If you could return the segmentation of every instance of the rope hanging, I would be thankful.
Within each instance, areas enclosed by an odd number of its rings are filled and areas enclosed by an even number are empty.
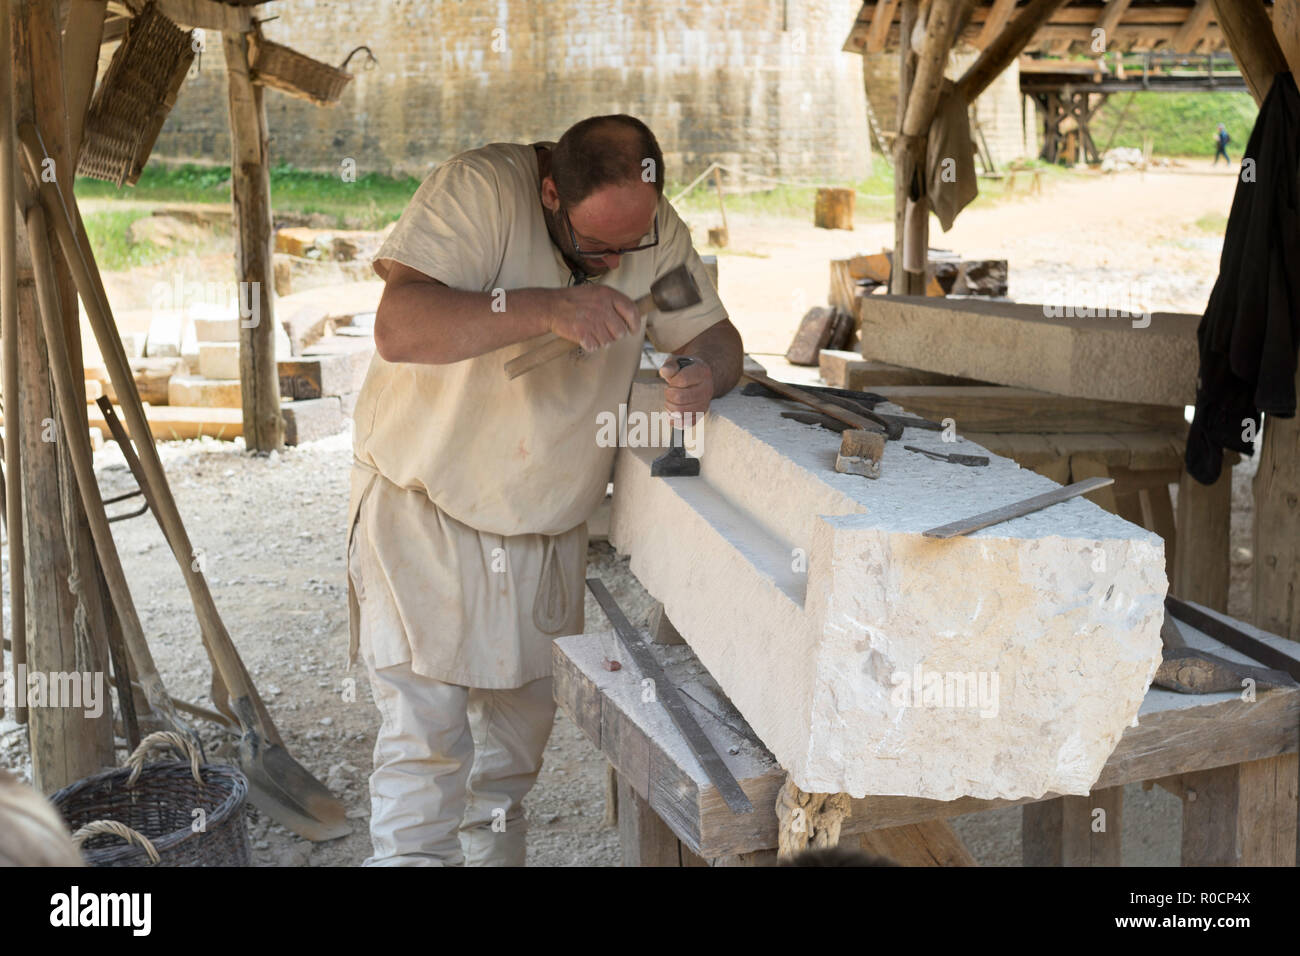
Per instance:
[[[810,794],[803,791],[788,776],[778,795],[776,805],[779,826],[778,839],[778,861],[785,862],[803,850],[833,847],[839,844],[841,828],[851,809],[851,802],[848,794]]]

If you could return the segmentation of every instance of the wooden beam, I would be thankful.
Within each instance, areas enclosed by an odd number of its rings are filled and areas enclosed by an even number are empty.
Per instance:
[[[932,0],[928,13],[925,39],[919,54],[901,129],[903,136],[919,137],[926,134],[933,119],[944,77],[944,71],[953,43],[954,36],[963,8],[970,0]]]
[[[1095,28],[1104,32],[1102,38],[1104,47],[1108,52],[1111,48],[1111,38],[1129,8],[1131,0],[1109,0],[1096,20]]]
[[[1274,0],[1272,22],[1276,38],[1290,70],[1295,75],[1300,76],[1300,0]]]
[[[232,153],[231,178],[236,245],[236,272],[241,308],[254,313],[240,320],[240,364],[245,446],[250,451],[268,452],[283,447],[283,427],[280,410],[279,382],[275,354],[275,327],[268,133],[262,86],[252,82],[246,34],[222,33],[227,70],[229,114]]]
[[[69,0],[67,27],[64,34],[64,82],[68,116],[68,136],[73,156],[79,155],[84,123],[97,76],[98,61],[107,3],[103,0]]]
[[[1068,796],[1027,804],[1022,808],[1022,852],[1024,866],[1116,867],[1121,865],[1123,788],[1113,787],[1095,791],[1087,797]]]
[[[1172,41],[1173,52],[1187,53],[1192,52],[1204,36],[1206,29],[1214,15],[1214,9],[1213,0],[1197,0],[1196,5],[1189,14]]]
[[[858,839],[863,851],[886,858],[901,866],[916,867],[971,867],[979,865],[966,846],[946,820],[931,820],[919,823],[870,831],[861,834]],[[851,838],[842,842],[851,842]]]
[[[1018,56],[1036,32],[1066,0],[1031,0],[981,53],[957,83],[958,87],[968,102],[973,102]]]
[[[1214,0],[1217,23],[1227,39],[1237,65],[1257,103],[1262,103],[1277,73],[1288,71],[1287,61],[1275,36],[1263,3],[1243,0]]]
[[[1178,782],[1183,802],[1182,866],[1296,866],[1297,785],[1297,755],[1290,754],[1181,775]]]
[[[618,780],[618,824],[623,867],[682,867],[681,846],[677,837],[645,800],[620,774]]]
[[[1043,433],[1177,432],[1186,425],[1182,409],[1167,406],[1073,398],[1036,390],[1006,386],[879,386],[871,390],[910,412],[935,421],[953,417],[959,431]]]
[[[873,9],[873,15],[865,47],[865,53],[872,54],[882,52],[885,48],[891,26],[900,0],[878,0]]]
[[[179,26],[188,29],[198,28],[225,33],[246,33],[254,28],[253,8],[248,6],[233,6],[214,0],[156,0],[158,9]]]
[[[974,44],[978,48],[982,50],[987,47],[1005,26],[1016,6],[1017,0],[996,0],[987,12],[982,28]],[[983,8],[979,8],[980,13],[984,12]]]
[[[96,582],[93,548],[60,431],[85,426],[84,405],[78,422],[65,421],[54,405],[49,363],[35,290],[33,266],[25,224],[18,222],[18,329],[20,409],[8,413],[20,417],[27,598],[27,664],[30,673],[107,673],[107,628]],[[74,167],[68,154],[60,32],[54,5],[23,0],[11,4],[15,119],[39,124],[56,177],[70,185]],[[114,763],[111,708],[105,707],[97,718],[87,717],[85,708],[42,706],[29,709],[34,786],[47,794]],[[65,259],[56,255],[48,296],[67,343],[71,365],[81,365],[80,332],[76,299]],[[78,598],[68,586],[74,574],[81,583],[79,593],[89,644],[78,638]]]
[[[1232,465],[1226,455],[1219,480],[1212,486],[1203,486],[1184,472],[1179,481],[1176,520],[1179,543],[1174,553],[1174,571],[1171,591],[1175,596],[1226,613],[1230,578],[1229,541],[1231,501]]]
[[[908,39],[915,26],[919,11],[919,0],[901,0],[899,58],[899,82],[897,118],[898,139],[895,145],[894,170],[894,234],[893,267],[890,279],[890,292],[901,295],[923,293],[924,277],[909,273],[902,267],[902,261],[906,228],[906,214],[912,174],[917,161],[915,146],[909,144],[902,134],[915,71],[914,58]],[[912,157],[906,157],[910,150]]]

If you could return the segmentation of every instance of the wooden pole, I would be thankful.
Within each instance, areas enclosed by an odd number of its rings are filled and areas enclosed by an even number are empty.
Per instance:
[[[894,167],[894,212],[895,228],[890,280],[890,292],[897,295],[908,294],[918,295],[923,293],[923,278],[918,284],[903,267],[907,207],[912,171],[915,167],[914,147],[905,145],[903,126],[914,75],[914,56],[911,51],[910,39],[918,17],[919,0],[902,0],[900,15],[899,89],[897,119],[898,138],[895,144]]]
[[[1263,630],[1300,641],[1300,419],[1269,416],[1264,423],[1259,464],[1254,484],[1253,571],[1253,622]],[[1289,64],[1284,48],[1300,56],[1300,22],[1291,3],[1276,11],[1271,24],[1262,4],[1215,1],[1217,21],[1228,41],[1234,57],[1257,103],[1264,100],[1276,74],[1300,65]]]
[[[267,452],[283,447],[283,431],[276,360],[268,133],[262,87],[252,82],[249,64],[247,34],[228,32],[222,34],[227,71],[229,119],[232,156],[231,171],[232,199],[236,240],[236,274],[241,305],[256,313],[240,320],[240,365],[245,447],[250,451]]]
[[[27,618],[28,673],[43,677],[49,690],[55,674],[81,674],[94,687],[106,688],[107,630],[96,582],[93,550],[86,521],[71,474],[71,463],[59,435],[73,428],[88,432],[84,401],[68,419],[55,409],[45,338],[41,330],[31,258],[25,241],[17,245],[19,287],[16,338],[19,365],[20,413]],[[71,183],[74,176],[68,151],[59,22],[55,5],[19,0],[11,5],[15,122],[40,119],[47,125],[53,177]],[[29,708],[34,785],[48,793],[114,763],[111,706],[94,715],[89,707],[45,706]],[[51,264],[52,315],[69,343],[69,363],[80,368],[80,324],[66,262],[59,256]]]
[[[13,675],[17,675],[26,665],[26,604],[25,600],[20,423],[18,324],[17,230],[14,187],[16,171],[13,113],[13,51],[10,0],[0,0],[0,124],[0,321],[4,322],[0,334],[3,344],[3,399],[6,419],[4,452],[6,525],[8,536]],[[14,719],[21,724],[28,720],[24,695],[16,693]],[[0,671],[3,671],[3,653],[0,649]]]
[[[901,119],[895,152],[896,190],[899,182],[908,187],[916,174],[924,177],[927,134],[935,112],[944,78],[944,70],[962,14],[968,5],[968,0],[932,0],[927,14],[926,35],[912,75],[908,77],[908,82],[904,105],[900,104]],[[891,292],[914,295],[924,294],[928,246],[929,210],[927,201],[911,202],[909,189],[905,188],[903,195],[904,209],[901,234],[897,235],[893,274],[900,277],[902,289],[896,289],[891,280]]]

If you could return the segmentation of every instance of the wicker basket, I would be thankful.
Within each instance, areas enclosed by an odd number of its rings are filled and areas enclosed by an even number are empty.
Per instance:
[[[312,102],[320,106],[330,106],[338,101],[344,89],[353,78],[345,69],[352,56],[365,49],[372,63],[376,60],[368,47],[358,47],[348,54],[341,67],[336,68],[307,56],[281,44],[268,40],[258,31],[249,35],[250,66],[255,82]]]
[[[199,764],[199,753],[184,736],[166,731],[148,735],[127,760],[127,766],[87,777],[55,793],[51,799],[74,832],[73,836],[89,865],[109,867],[150,865],[167,866],[250,866],[250,850],[244,812],[248,781],[235,766]],[[188,754],[189,760],[144,764],[151,749],[168,745]],[[206,824],[202,832],[194,832],[194,809],[203,809]]]
[[[95,93],[88,114],[77,170],[77,174],[115,183],[119,187],[137,181],[195,55],[191,33],[180,29],[150,3],[127,25],[127,31]]]

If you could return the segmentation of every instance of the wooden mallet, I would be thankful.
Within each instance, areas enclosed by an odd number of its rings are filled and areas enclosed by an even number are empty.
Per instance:
[[[653,282],[650,292],[634,301],[638,314],[643,316],[656,309],[661,312],[677,311],[698,304],[701,300],[700,290],[686,265],[682,263]],[[544,343],[516,357],[505,364],[506,377],[512,380],[541,365],[568,354],[575,353],[580,354],[583,350],[572,341],[550,334]]]

